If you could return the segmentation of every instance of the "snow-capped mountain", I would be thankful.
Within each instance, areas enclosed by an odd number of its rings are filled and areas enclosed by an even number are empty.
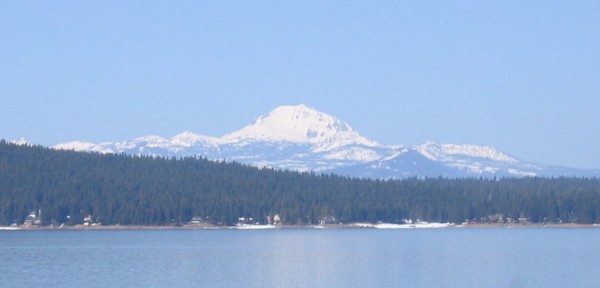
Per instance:
[[[334,173],[356,177],[383,178],[427,177],[520,176],[595,176],[600,175],[600,171],[595,171],[554,167],[525,162],[488,146],[444,144],[428,142],[413,147],[389,146],[363,137],[348,124],[332,116],[303,105],[278,107],[265,116],[261,116],[248,126],[219,138],[204,136],[187,131],[170,138],[152,135],[115,143],[107,142],[97,144],[79,141],[58,144],[52,148],[82,151],[92,151],[102,153],[122,153],[161,156],[195,156],[239,162],[257,166],[300,171],[313,171],[319,173]]]
[[[264,141],[269,142],[285,142],[309,144],[314,144],[314,152],[319,152],[333,149],[352,144],[373,147],[379,147],[383,145],[374,141],[369,140],[361,136],[349,125],[336,118],[303,105],[297,106],[282,106],[275,109],[266,116],[261,116],[252,124],[238,131],[228,134],[221,138],[224,143],[243,143]]]

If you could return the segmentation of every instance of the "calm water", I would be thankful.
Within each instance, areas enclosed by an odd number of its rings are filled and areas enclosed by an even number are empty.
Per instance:
[[[0,231],[0,287],[290,287],[600,287],[600,229],[444,229],[422,230],[293,230],[222,230],[200,231],[195,230],[125,231]]]

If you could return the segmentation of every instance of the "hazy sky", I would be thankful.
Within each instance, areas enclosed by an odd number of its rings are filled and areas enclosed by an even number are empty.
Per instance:
[[[96,142],[126,140],[151,134],[171,137],[185,130],[217,137],[241,128],[280,105],[305,104],[346,121],[364,136],[384,143],[410,146],[429,140],[445,143],[490,145],[519,158],[534,162],[584,168],[600,168],[600,1],[586,1],[489,1],[338,1],[94,1],[11,1],[0,4],[0,138],[12,140],[23,136],[33,143],[48,145],[75,140]]]

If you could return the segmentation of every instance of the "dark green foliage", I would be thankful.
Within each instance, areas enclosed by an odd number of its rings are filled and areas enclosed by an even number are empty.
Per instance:
[[[85,215],[92,215],[95,222],[126,225],[175,225],[189,222],[194,217],[201,217],[212,223],[230,225],[236,223],[239,217],[253,218],[260,223],[266,223],[266,217],[278,214],[286,224],[314,224],[324,217],[334,217],[339,222],[385,222],[398,223],[406,219],[443,222],[486,221],[526,218],[533,222],[560,222],[593,223],[600,222],[600,179],[574,178],[432,179],[410,179],[395,181],[354,179],[332,175],[318,175],[256,168],[234,163],[217,162],[192,158],[176,159],[58,151],[38,146],[18,146],[1,140],[0,145],[0,225],[20,223],[31,210],[42,209],[44,224],[58,223],[79,224]]]

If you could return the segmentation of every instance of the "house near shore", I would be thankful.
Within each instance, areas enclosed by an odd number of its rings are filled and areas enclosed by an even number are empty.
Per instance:
[[[41,210],[38,210],[37,214],[36,211],[31,211],[25,218],[23,225],[25,227],[40,226],[41,224]]]
[[[190,224],[202,224],[204,222],[202,218],[203,217],[194,216],[190,222]]]
[[[319,225],[328,225],[337,224],[337,220],[336,217],[332,216],[324,216],[319,219]]]
[[[267,223],[269,225],[277,225],[281,224],[282,221],[281,218],[278,214],[273,215],[275,216],[270,216],[270,215],[266,217]]]
[[[94,226],[101,225],[101,223],[95,222],[93,222],[93,218],[92,215],[86,215],[88,216],[84,216],[83,221],[83,226]],[[98,216],[96,220],[97,222],[98,220]]]

